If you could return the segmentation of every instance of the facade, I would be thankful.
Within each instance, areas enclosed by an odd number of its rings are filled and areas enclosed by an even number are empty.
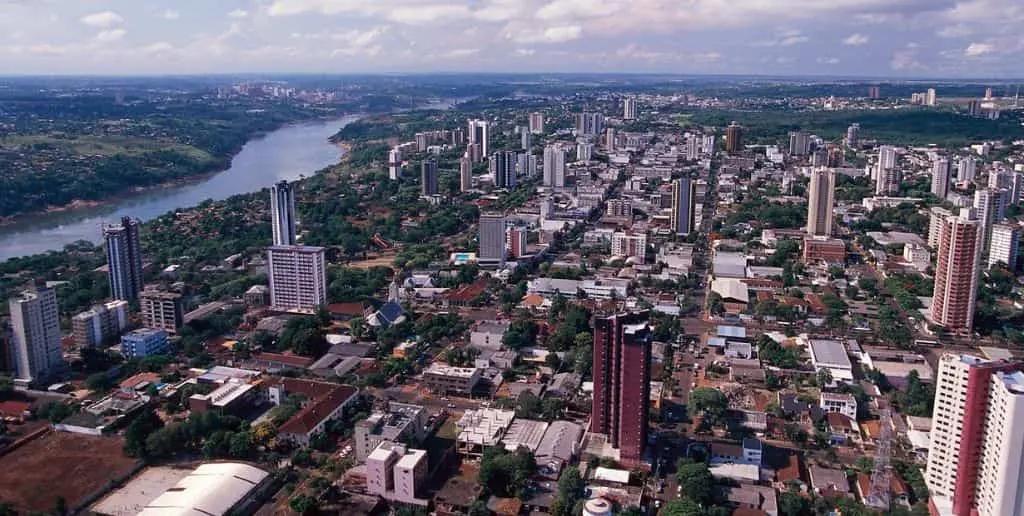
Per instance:
[[[267,249],[268,260],[267,265],[270,287],[271,309],[285,311],[312,311],[326,303],[326,279],[325,250],[321,247],[299,246],[274,246]]]
[[[636,120],[637,116],[637,110],[636,99],[632,97],[625,97],[623,100],[623,120]]]
[[[388,161],[389,179],[394,180],[398,180],[402,175],[402,154],[400,149],[395,148],[390,151]]]
[[[836,171],[829,169],[816,169],[811,172],[811,177],[809,190],[807,231],[809,235],[831,237],[833,229],[833,215]]]
[[[424,406],[390,402],[380,410],[376,410],[367,418],[356,422],[354,433],[355,450],[356,458],[361,461],[365,461],[380,444],[386,442],[421,442],[426,436],[426,431],[428,415]]]
[[[819,407],[826,413],[839,413],[855,421],[857,420],[857,413],[858,405],[854,396],[850,394],[831,393],[827,392],[821,392],[819,399]]]
[[[742,150],[742,127],[735,122],[733,122],[726,128],[726,152],[737,152]]]
[[[172,334],[183,324],[184,314],[182,304],[181,295],[176,293],[155,291],[144,291],[140,296],[140,309],[144,327],[163,329]]]
[[[929,223],[928,246],[934,249],[938,247],[944,220],[947,217],[952,216],[952,212],[944,208],[936,206],[931,208],[929,211]]]
[[[577,161],[585,162],[592,160],[593,156],[594,145],[591,143],[577,143]]]
[[[436,161],[432,160],[426,160],[421,163],[421,196],[426,197],[437,195],[439,190],[437,166]]]
[[[472,189],[472,161],[467,152],[460,160],[460,191],[464,193]]]
[[[427,451],[410,449],[402,445],[393,443],[383,443],[369,455],[366,461],[366,485],[368,494],[379,496],[388,500],[406,504],[425,505],[426,499],[416,499],[416,494],[426,480],[428,472]]]
[[[988,405],[984,423],[984,431],[975,497],[975,507],[979,516],[1024,515],[1024,432],[1020,431],[1024,422],[1024,373],[1019,371],[1007,372],[994,372],[989,391]]]
[[[617,257],[635,258],[636,263],[642,264],[645,263],[645,259],[647,243],[647,237],[645,233],[623,232],[618,232],[612,235],[611,244],[611,255]]]
[[[957,175],[958,183],[965,186],[971,183],[976,178],[977,164],[977,160],[973,157],[967,157],[961,158],[958,164],[958,170]]]
[[[885,196],[899,193],[901,181],[901,173],[899,169],[893,168],[880,168],[877,171],[877,175],[875,193],[880,196]]]
[[[594,387],[591,432],[607,435],[612,446],[619,450],[621,460],[627,463],[638,463],[642,457],[647,439],[648,411],[650,393],[651,331],[648,322],[649,313],[645,311],[595,319],[593,362]]]
[[[803,258],[804,262],[822,261],[829,263],[844,263],[846,256],[845,244],[842,240],[825,237],[808,237],[804,239]]]
[[[94,347],[113,337],[120,335],[126,328],[128,324],[128,301],[118,300],[95,306],[89,310],[75,315],[72,319],[72,331],[75,343],[79,348],[87,348]]]
[[[939,158],[933,162],[932,170],[931,193],[940,199],[945,199],[949,192],[950,175],[951,171],[949,159]]]
[[[494,184],[496,188],[506,188],[511,189],[516,186],[516,170],[518,158],[516,153],[512,151],[497,152],[493,156],[494,163],[493,176]]]
[[[479,221],[479,249],[478,256],[481,261],[487,261],[496,262],[503,264],[506,257],[506,220],[503,214],[497,213],[481,213]]]
[[[804,156],[808,154],[810,149],[810,141],[808,133],[801,131],[789,132],[789,153],[793,156]]]
[[[532,133],[536,134],[540,134],[545,132],[545,121],[543,113],[536,112],[529,114],[529,128]]]
[[[687,235],[695,230],[696,206],[696,185],[693,180],[686,178],[681,178],[674,181],[672,187],[672,208],[671,229],[674,234],[682,236]]]
[[[565,187],[566,151],[557,145],[549,145],[545,147],[543,168],[544,176],[544,185],[550,187],[561,188]]]
[[[490,154],[489,139],[489,133],[490,125],[488,121],[475,119],[468,122],[468,129],[469,143],[473,145],[479,145],[480,152],[480,156],[487,156]]]
[[[140,221],[125,216],[119,224],[104,225],[103,232],[106,249],[111,297],[116,300],[121,300],[132,302],[136,300],[143,286],[141,246],[140,237]]]
[[[936,250],[937,260],[935,275],[933,303],[931,309],[932,323],[951,331],[968,331],[972,328],[978,288],[982,237],[982,228],[972,209],[963,209],[958,216],[944,217]]]
[[[165,353],[168,351],[168,335],[166,331],[161,329],[147,328],[142,328],[130,332],[121,337],[121,353],[127,360]]]
[[[277,246],[282,245],[287,246],[296,244],[295,202],[293,189],[287,181],[281,181],[271,187],[271,212],[273,236],[273,244]]]
[[[517,227],[511,227],[507,230],[506,237],[506,247],[509,253],[512,257],[517,259],[522,257],[527,254],[527,233],[524,229]]]
[[[432,391],[439,393],[450,393],[470,395],[481,379],[481,369],[477,368],[455,367],[433,363],[423,373],[424,384]]]
[[[1007,190],[1000,190],[979,188],[975,192],[973,205],[983,230],[982,244],[983,250],[989,247],[992,229],[994,225],[1005,219],[1005,210],[1009,195]]]
[[[993,226],[991,234],[990,244],[988,250],[988,266],[993,267],[1000,263],[1004,264],[1010,271],[1016,271],[1018,267],[1018,261],[1021,233],[1021,227],[1017,224],[1001,223]]]
[[[56,295],[53,289],[41,288],[34,291],[26,291],[9,301],[10,321],[13,339],[12,344],[14,370],[16,379],[27,382],[45,377],[63,364],[59,318]]]

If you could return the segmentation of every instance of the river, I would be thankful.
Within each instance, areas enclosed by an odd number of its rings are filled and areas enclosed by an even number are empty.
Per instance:
[[[281,180],[293,180],[337,163],[344,153],[339,146],[331,144],[327,139],[345,125],[359,118],[355,114],[338,119],[290,125],[248,142],[233,159],[229,169],[200,180],[169,187],[150,189],[116,198],[100,206],[67,210],[23,217],[12,224],[0,226],[0,261],[62,249],[65,245],[81,240],[97,242],[101,239],[101,224],[128,216],[147,221],[177,209],[193,207],[208,199],[221,200],[237,194],[257,191]]]

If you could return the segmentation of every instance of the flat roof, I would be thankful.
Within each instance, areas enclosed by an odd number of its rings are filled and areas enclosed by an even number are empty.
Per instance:
[[[470,378],[478,372],[478,368],[462,367],[457,367],[434,363],[424,370],[424,374],[431,374],[441,376],[466,378]]]
[[[514,451],[521,447],[527,447],[531,452],[535,452],[539,446],[548,427],[548,423],[541,421],[522,419],[516,419],[507,430],[502,440],[507,451]]]
[[[627,470],[621,470],[602,467],[597,467],[595,471],[594,478],[596,480],[600,480],[617,483],[628,484],[630,477],[630,472]]]
[[[413,469],[427,456],[427,452],[425,450],[411,449],[407,449],[405,455],[402,456],[396,465],[397,468],[408,469]]]
[[[139,513],[164,492],[192,473],[192,469],[187,469],[168,467],[150,467],[143,470],[123,486],[110,493],[90,508],[91,511],[101,514],[113,516],[133,516]]]
[[[809,344],[812,360],[816,366],[829,367],[847,369],[852,369],[852,365],[847,354],[845,347],[842,342],[824,339],[813,339]]]
[[[474,444],[479,444],[488,446],[496,444],[500,441],[501,437],[511,424],[515,416],[515,412],[510,410],[488,409],[480,409],[476,410],[467,410],[457,422],[458,433],[458,441]]]
[[[118,516],[140,515],[147,516],[191,515],[198,516],[220,516],[226,514],[269,476],[267,472],[252,465],[241,463],[211,463],[201,465],[193,470],[164,467],[153,467],[145,469],[126,484],[98,502],[91,509],[97,513]]]

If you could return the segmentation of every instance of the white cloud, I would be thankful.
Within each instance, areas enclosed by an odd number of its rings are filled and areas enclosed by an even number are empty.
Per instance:
[[[865,44],[869,42],[870,38],[868,36],[858,33],[854,33],[843,40],[843,45],[854,46],[860,46]]]
[[[118,29],[113,29],[101,31],[96,37],[96,40],[102,43],[105,43],[117,41],[123,38],[127,34],[127,30],[120,28],[116,28]]]
[[[815,61],[820,64],[833,65],[840,64],[841,60],[835,57],[820,57]]]
[[[577,25],[564,25],[538,30],[529,29],[517,32],[512,36],[513,42],[529,44],[540,43],[553,44],[562,43],[582,38],[583,28]]]
[[[144,46],[140,50],[141,53],[146,55],[159,54],[167,52],[174,50],[175,47],[171,44],[165,41],[161,41]]]
[[[180,12],[172,9],[166,9],[162,14],[162,18],[166,20],[178,20],[180,17]]]
[[[781,32],[773,39],[758,41],[752,44],[753,46],[760,47],[792,46],[808,42],[810,38],[802,34],[801,31],[794,29],[790,29]]]
[[[970,27],[964,24],[956,24],[954,25],[946,26],[937,32],[937,36],[944,38],[958,38],[970,36],[974,33],[974,30]]]
[[[440,57],[451,59],[453,59],[474,56],[480,52],[480,48],[468,48],[464,49],[456,49],[445,52]]]
[[[605,17],[610,16],[619,12],[629,4],[621,0],[553,0],[552,2],[543,6],[536,13],[536,19],[549,21],[553,20]]]
[[[420,7],[402,7],[389,10],[386,14],[387,19],[394,22],[413,25],[445,21],[453,21],[467,17],[469,15],[469,11],[467,7],[462,5],[429,5]]]
[[[98,28],[107,28],[124,22],[124,19],[116,13],[111,11],[104,11],[102,12],[92,13],[81,18],[80,22],[88,26]]]
[[[236,9],[231,11],[226,15],[230,18],[237,19],[241,19],[247,17],[249,13],[242,9]]]
[[[890,61],[890,68],[899,71],[907,71],[922,70],[928,68],[925,64],[918,60],[918,54],[915,47],[910,47],[902,49],[895,50]]]
[[[997,51],[994,45],[986,43],[972,43],[964,50],[964,54],[968,57],[977,57]]]
[[[532,56],[536,54],[536,50],[529,48],[518,48],[514,50],[514,55],[518,57],[527,57]]]

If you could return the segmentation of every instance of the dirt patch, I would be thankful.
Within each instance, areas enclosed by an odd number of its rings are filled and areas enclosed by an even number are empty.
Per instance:
[[[348,267],[359,269],[368,269],[376,267],[382,267],[393,268],[396,253],[388,253],[386,254],[364,260],[352,261],[345,264]]]
[[[61,432],[52,432],[23,446],[0,458],[0,500],[11,504],[21,512],[48,512],[52,510],[58,497],[63,497],[69,508],[75,507],[109,482],[130,473],[137,460],[123,455],[123,439],[111,437],[97,437]]]

